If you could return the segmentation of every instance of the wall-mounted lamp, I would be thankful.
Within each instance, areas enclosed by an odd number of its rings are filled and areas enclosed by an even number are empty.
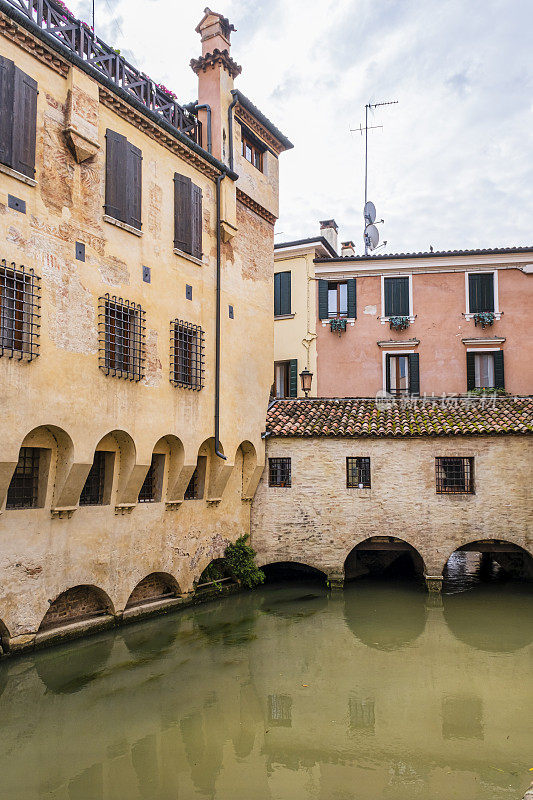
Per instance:
[[[300,374],[302,392],[303,391],[305,394],[306,399],[311,389],[313,374],[305,367]]]

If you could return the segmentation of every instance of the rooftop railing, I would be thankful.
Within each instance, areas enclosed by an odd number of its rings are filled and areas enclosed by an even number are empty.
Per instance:
[[[168,123],[181,132],[187,135],[194,141],[201,145],[200,124],[197,118],[178,104],[172,92],[157,84],[142,72],[132,65],[116,50],[101,40],[86,23],[76,19],[68,9],[59,0],[4,0],[10,5],[31,20],[41,29],[54,38],[143,104],[148,109],[162,116]]]

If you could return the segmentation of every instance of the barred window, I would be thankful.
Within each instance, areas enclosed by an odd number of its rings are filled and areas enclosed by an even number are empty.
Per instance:
[[[145,313],[140,305],[107,294],[99,300],[99,366],[108,375],[135,381],[141,380],[144,375],[145,346]]]
[[[35,274],[33,269],[27,269],[23,266],[18,267],[13,263],[8,266],[5,259],[0,262],[0,357],[6,355],[10,358],[16,357],[20,360],[25,359],[32,361],[38,354],[39,344],[38,340],[40,324],[40,280]]]
[[[347,488],[371,488],[370,471],[370,457],[346,457],[346,482]]]
[[[79,499],[79,505],[100,505],[104,504],[104,495],[106,464],[106,458],[108,453],[104,451],[96,451],[94,455],[93,463],[87,477]]]
[[[171,324],[171,333],[170,356],[171,360],[170,375],[170,381],[173,385],[194,390],[201,390],[204,385],[204,333],[201,327],[185,321],[176,319]]]
[[[269,486],[274,487],[291,487],[291,458],[269,458]]]
[[[436,457],[436,493],[469,494],[474,494],[474,457]]]
[[[192,475],[188,485],[185,491],[184,499],[198,499],[199,495],[199,491],[198,486],[199,483],[198,468],[196,467]]]
[[[8,489],[6,507],[8,509],[14,509],[35,508],[38,504],[38,495],[40,452],[40,448],[22,447],[19,453],[19,459]]]
[[[138,502],[143,503],[158,502],[161,498],[162,481],[164,468],[164,462],[165,458],[164,454],[153,454],[150,467],[145,478],[138,497]]]

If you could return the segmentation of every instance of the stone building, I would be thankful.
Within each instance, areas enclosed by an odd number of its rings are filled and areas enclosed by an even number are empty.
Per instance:
[[[502,567],[533,579],[533,507],[531,499],[533,460],[533,399],[461,399],[444,404],[440,401],[397,402],[366,399],[317,399],[277,400],[270,406],[267,419],[267,465],[253,502],[252,537],[260,564],[300,563],[321,571],[333,583],[341,586],[344,580],[392,567],[398,559],[408,562],[413,571],[425,576],[429,590],[440,590],[447,561],[456,550],[490,553]]]
[[[226,543],[249,531],[250,503],[264,463],[262,433],[272,376],[273,227],[278,213],[278,155],[293,145],[233,84],[241,69],[230,55],[231,24],[208,8],[198,27],[203,53],[190,63],[198,78],[198,103],[181,107],[174,94],[141,73],[54,0],[0,0],[0,232],[2,240],[0,271],[0,365],[2,417],[0,444],[0,614],[3,645],[14,649],[33,646],[35,634],[79,618],[118,617],[148,601],[174,602],[175,595],[190,592],[206,565],[224,551]]]

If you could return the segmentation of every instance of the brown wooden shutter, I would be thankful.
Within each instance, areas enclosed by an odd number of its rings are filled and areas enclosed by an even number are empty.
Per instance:
[[[0,55],[0,162],[8,166],[12,166],[13,124],[14,82],[15,67],[14,62]]]
[[[467,392],[476,388],[475,383],[475,352],[466,352],[467,374]]]
[[[386,381],[386,392],[389,393],[391,392],[391,388],[390,365],[391,356],[388,352],[385,359]]]
[[[120,221],[127,222],[126,197],[128,150],[128,143],[126,137],[107,128],[106,133],[106,178],[105,213],[110,216]]]
[[[12,168],[29,177],[34,179],[35,167],[36,134],[37,114],[37,82],[15,66],[14,83],[13,134]]]
[[[192,254],[192,202],[191,181],[188,177],[175,173],[174,178],[174,196],[175,200],[174,207],[175,223],[174,230],[174,247],[188,253]]]
[[[126,222],[133,227],[140,230],[141,226],[142,186],[142,154],[141,150],[129,142],[127,142],[127,167],[126,190]]]
[[[191,197],[192,211],[191,217],[192,225],[192,230],[191,234],[192,240],[192,247],[191,254],[201,260],[202,254],[202,192],[201,188],[191,183],[192,199]]]
[[[495,388],[505,390],[504,367],[504,354],[502,350],[494,352],[494,378]]]

